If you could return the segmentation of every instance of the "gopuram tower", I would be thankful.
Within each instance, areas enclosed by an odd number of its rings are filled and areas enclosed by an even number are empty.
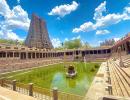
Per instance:
[[[28,35],[25,41],[25,45],[31,48],[32,47],[40,48],[41,49],[45,48],[48,49],[52,49],[53,47],[49,37],[46,25],[46,22],[36,15],[34,14],[32,14],[32,17],[28,33]]]

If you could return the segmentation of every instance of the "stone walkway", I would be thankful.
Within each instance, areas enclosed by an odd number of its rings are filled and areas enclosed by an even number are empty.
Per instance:
[[[84,100],[97,100],[101,97],[105,95],[106,91],[105,93],[105,88],[106,84],[104,80],[104,74],[106,66],[106,64],[107,63],[103,62],[100,67],[91,85],[86,95]]]
[[[60,63],[56,63],[45,65],[43,65],[36,67],[27,68],[14,71],[7,72],[3,73],[0,73],[0,75],[8,74],[14,72],[29,71],[30,71],[30,70],[39,68],[46,67],[46,66],[58,64],[62,63],[64,62],[58,62]],[[14,76],[9,76],[12,77]],[[8,78],[9,78],[9,77],[8,76]]]
[[[38,100],[34,98],[26,95],[24,95],[14,91],[6,89],[7,88],[0,87],[0,100]]]

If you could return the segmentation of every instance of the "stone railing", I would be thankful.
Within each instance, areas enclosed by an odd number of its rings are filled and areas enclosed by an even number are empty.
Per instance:
[[[107,95],[109,96],[105,96],[98,99],[99,100],[130,100],[130,98],[117,96],[113,96]]]
[[[38,99],[39,100],[83,100],[83,97],[78,95],[66,93],[64,93],[60,91],[59,92],[57,88],[49,89],[41,88],[34,85],[32,84],[34,83],[25,84],[18,82],[15,80],[11,81],[13,80],[9,80],[2,78],[0,80],[0,84],[1,86],[12,90],[26,95],[32,96]]]

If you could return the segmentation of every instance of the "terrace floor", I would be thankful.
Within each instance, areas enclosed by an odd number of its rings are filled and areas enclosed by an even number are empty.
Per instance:
[[[25,95],[22,94],[8,89],[1,87],[0,88],[0,100],[38,100],[34,98],[29,96]]]
[[[103,62],[100,67],[91,85],[85,97],[85,100],[98,100],[99,98],[104,96],[106,92],[105,91],[105,85],[106,87],[104,80],[104,73],[106,64],[107,63]]]

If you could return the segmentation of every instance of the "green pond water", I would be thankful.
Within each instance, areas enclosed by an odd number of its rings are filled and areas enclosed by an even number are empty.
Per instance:
[[[90,86],[93,79],[98,69],[99,68],[94,66],[99,64],[95,63],[91,63],[75,62],[70,62],[72,63],[58,64],[54,65],[50,65],[47,67],[39,68],[35,69],[25,72],[13,73],[11,78],[9,79],[15,79],[23,83],[27,84],[31,82],[35,84],[34,85],[45,88],[51,89],[55,87],[59,88],[57,89],[63,92],[71,93],[79,95],[85,95]],[[65,73],[67,69],[63,66],[67,65],[66,66],[70,65],[70,64],[74,66],[77,72],[77,76],[73,78],[67,78]]]

